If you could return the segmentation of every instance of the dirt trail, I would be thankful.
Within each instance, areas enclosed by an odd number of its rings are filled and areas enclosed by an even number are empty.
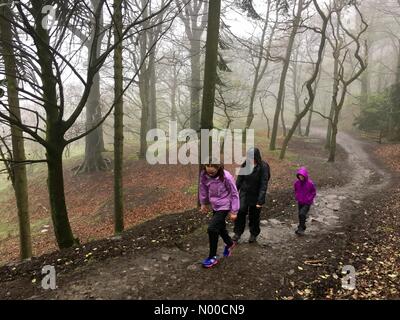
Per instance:
[[[337,141],[349,155],[348,161],[352,167],[352,174],[350,182],[343,186],[319,190],[315,202],[310,211],[307,232],[314,234],[317,233],[321,235],[326,232],[329,232],[339,224],[340,218],[343,213],[341,210],[342,204],[351,201],[359,205],[362,203],[361,199],[369,192],[380,190],[389,184],[390,179],[390,175],[373,163],[364,149],[362,142],[345,133],[339,133]],[[269,219],[261,222],[263,226],[259,241],[258,242],[263,245],[278,244],[282,244],[293,238],[293,230],[297,225],[296,221],[285,219]],[[314,130],[318,136],[324,136],[325,132],[321,130]],[[244,237],[249,236],[248,232]],[[340,179],[340,177],[335,178]]]
[[[389,182],[390,175],[370,160],[362,142],[345,133],[340,133],[337,140],[349,155],[348,165],[353,169],[350,182],[343,186],[318,190],[317,198],[308,218],[308,227],[306,236],[298,238],[293,232],[297,224],[296,207],[286,208],[293,213],[290,217],[284,215],[261,221],[262,231],[256,244],[246,243],[249,235],[247,230],[231,257],[222,259],[219,265],[211,270],[202,269],[200,262],[208,252],[208,240],[205,225],[189,235],[176,246],[166,247],[142,254],[133,254],[93,263],[67,274],[58,276],[58,289],[53,292],[32,297],[32,299],[48,298],[53,299],[274,299],[280,287],[285,285],[287,277],[293,274],[301,262],[318,254],[312,251],[313,243],[320,241],[328,233],[340,238],[342,233],[335,230],[350,213],[348,202],[361,206],[363,198],[370,193],[385,188]],[[224,249],[220,239],[219,253]],[[317,132],[317,138],[324,132]]]

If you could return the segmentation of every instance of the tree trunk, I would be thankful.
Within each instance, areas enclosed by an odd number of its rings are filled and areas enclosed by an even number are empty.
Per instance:
[[[144,70],[142,74],[140,75],[139,80],[140,95],[142,106],[141,115],[140,138],[140,145],[139,158],[144,160],[146,156],[147,146],[147,142],[146,138],[148,125],[149,111],[149,84],[147,72]]]
[[[333,91],[333,96],[332,103],[334,107],[334,116],[332,124],[332,131],[330,145],[330,151],[328,161],[333,162],[335,161],[336,147],[336,138],[338,130],[338,125],[340,114],[345,102],[347,94],[347,89],[355,80],[359,78],[366,69],[367,65],[365,58],[361,58],[360,53],[360,49],[361,47],[359,39],[363,32],[367,29],[368,25],[365,25],[365,28],[359,33],[357,37],[353,35],[344,29],[347,35],[352,38],[356,46],[356,49],[354,55],[360,65],[358,71],[352,70],[352,76],[347,80],[345,80],[345,71],[343,65],[339,68],[338,77],[338,83],[337,87]],[[342,44],[337,44],[334,52],[337,53],[337,57],[335,54],[335,60],[340,58],[340,51],[342,48]],[[339,80],[342,85],[340,98],[338,101],[339,85]],[[340,10],[338,15],[340,18]],[[341,23],[338,21],[338,25]]]
[[[286,137],[287,133],[285,121],[284,117],[285,105],[285,89],[283,92],[283,97],[281,105],[281,112],[280,117],[281,115],[282,132],[282,136],[285,137]]]
[[[123,195],[123,142],[124,138],[123,133],[123,67],[122,60],[123,46],[122,41],[116,45],[114,53],[114,97],[115,101],[114,120],[115,121],[114,128],[114,211],[115,209],[114,215],[115,219],[114,224],[114,231],[116,235],[120,234],[124,229],[124,218]],[[114,0],[114,41],[117,42],[121,40],[123,27],[122,22],[122,0]]]
[[[146,136],[148,130],[157,128],[157,115],[156,68],[156,46],[161,30],[161,17],[156,21],[147,20],[151,14],[151,10],[150,5],[147,0],[142,0],[142,17],[146,20],[143,24],[143,32],[139,39],[140,51],[140,55],[143,65],[141,68],[139,75],[139,85],[140,97],[142,105],[142,113],[140,135],[140,145],[139,158],[144,159],[146,155],[147,145]]]
[[[65,145],[64,135],[65,131],[63,124],[60,120],[60,110],[57,103],[57,82],[53,72],[53,58],[51,53],[48,49],[50,40],[48,30],[43,29],[42,24],[43,15],[41,2],[32,1],[33,14],[35,21],[35,31],[36,35],[35,42],[41,73],[41,78],[43,89],[43,98],[47,124],[46,131],[46,139],[47,143],[46,152],[46,156],[48,164],[48,187],[52,219],[58,245],[61,249],[71,247],[75,242],[70,225],[66,207],[64,190],[63,169],[62,156]]]
[[[279,118],[281,111],[282,104],[286,78],[290,62],[290,59],[292,52],[295,39],[300,23],[303,9],[303,0],[298,0],[298,9],[296,15],[294,19],[293,26],[289,39],[288,45],[286,51],[283,67],[280,79],[279,89],[273,124],[269,149],[274,151],[276,148],[276,142],[279,122]]]
[[[361,87],[360,102],[360,106],[361,108],[365,108],[368,104],[369,99],[370,85],[369,76],[369,72],[366,70],[361,78]]]
[[[175,0],[175,1],[183,10],[179,16],[184,25],[186,36],[188,37],[190,46],[189,50],[191,68],[190,93],[190,113],[189,124],[191,129],[198,131],[200,127],[201,111],[200,101],[202,85],[201,78],[201,38],[206,26],[206,21],[204,17],[206,13],[207,5],[208,1],[198,0],[187,1]]]
[[[221,0],[209,1],[208,18],[208,25],[207,32],[206,49],[205,70],[204,79],[203,96],[201,120],[201,129],[213,129],[214,102],[215,96],[215,90],[217,75],[217,68],[218,48],[219,36],[220,18]]]
[[[147,105],[142,105],[141,125],[140,132],[140,144],[139,159],[146,159],[147,143],[146,137],[147,133],[147,126],[148,110]]]
[[[103,133],[102,126],[100,126],[85,137],[85,158],[83,163],[77,171],[77,174],[91,172],[102,171],[107,169],[107,164],[103,158],[102,153],[104,149]],[[95,75],[93,84],[91,88],[86,107],[86,130],[89,130],[100,122],[102,118],[100,104],[100,75]]]
[[[328,127],[327,131],[325,149],[330,150],[331,146],[332,136],[332,123],[335,112],[337,102],[336,99],[337,96],[339,91],[339,58],[339,53],[338,49],[334,49],[334,61],[333,82],[332,93],[331,104],[328,123]]]
[[[305,134],[305,136],[309,137],[311,127],[312,117],[314,109],[315,101],[315,97],[314,100],[312,104],[311,105],[308,118]],[[321,78],[322,73],[323,72],[319,71],[318,77],[315,83],[314,91],[316,95],[317,92],[319,83]]]
[[[249,109],[246,121],[245,129],[249,129],[254,118],[254,102],[256,94],[256,89],[254,84],[251,92],[250,97]]]
[[[29,259],[32,255],[31,235],[29,214],[28,197],[28,188],[26,166],[21,163],[16,163],[10,167],[12,172],[12,182],[15,193],[17,208],[19,227],[20,249],[20,259]],[[20,121],[21,119],[21,114],[17,89],[17,70],[14,52],[12,46],[12,36],[10,22],[5,19],[0,19],[0,37],[5,71],[7,83],[7,88],[8,102],[10,110],[10,117]],[[21,162],[26,160],[23,136],[22,130],[15,125],[11,125],[12,145],[13,160],[17,162]],[[4,5],[7,1],[0,0],[0,4],[3,5],[0,9],[0,15],[12,19],[12,15],[7,5]]]
[[[265,18],[260,42],[260,46],[257,58],[257,63],[255,67],[252,89],[251,90],[249,108],[247,117],[246,122],[245,129],[249,129],[254,119],[254,106],[255,100],[257,93],[258,87],[264,76],[269,64],[269,59],[268,57],[271,50],[272,44],[274,37],[275,31],[277,27],[278,15],[279,9],[276,10],[276,16],[274,24],[269,35],[269,39],[266,47],[264,47],[264,44],[270,19],[271,0],[267,0],[267,14]],[[247,131],[245,130],[242,137],[243,143],[246,143],[246,137]],[[266,116],[268,123],[268,138],[270,138],[269,120]]]
[[[265,72],[268,64],[268,60],[266,61],[263,69],[261,69],[262,63],[264,59],[264,44],[269,22],[270,8],[271,3],[272,2],[268,1],[267,14],[265,19],[260,42],[260,46],[257,59],[257,64],[255,67],[253,83],[251,91],[250,98],[249,109],[245,129],[249,129],[254,118],[254,104],[256,96],[259,83],[260,83]],[[270,39],[267,50],[269,51],[271,46],[271,42],[274,35],[270,35]]]
[[[336,149],[336,139],[338,131],[337,126],[339,119],[339,112],[335,112],[332,127],[331,139],[329,153],[328,162],[333,162],[335,161]]]
[[[148,69],[149,75],[149,124],[148,129],[156,129],[157,127],[157,105],[156,96],[157,98],[156,89],[156,76],[155,55],[155,51],[153,48],[153,50],[149,57]]]
[[[337,111],[336,111],[338,107],[337,97],[339,90],[339,79],[335,78],[334,81],[333,95],[331,105],[330,118],[329,123],[327,136],[326,147],[329,151],[328,163],[329,162],[334,162],[335,160],[336,146],[337,126],[338,120],[339,120]],[[336,65],[336,60],[335,63]],[[336,87],[335,85],[336,82]]]
[[[332,120],[328,120],[328,125],[326,138],[325,149],[329,150],[331,146],[332,130]],[[335,110],[335,108],[332,104],[331,106],[329,116],[330,119],[333,119]]]
[[[323,21],[323,24],[321,28],[321,38],[319,46],[317,62],[315,64],[315,68],[313,73],[310,79],[306,83],[306,87],[308,92],[309,98],[304,109],[296,118],[283,143],[281,152],[280,153],[280,160],[284,159],[288,145],[292,137],[295,132],[297,127],[301,120],[307,113],[314,102],[315,96],[315,86],[313,89],[313,85],[316,80],[322,64],[324,52],[326,41],[326,32],[331,13],[330,13],[328,17],[325,15],[318,5],[317,0],[312,0],[317,10]]]
[[[76,242],[73,236],[68,217],[65,199],[63,169],[62,156],[64,147],[59,145],[59,140],[63,140],[60,136],[53,145],[52,147],[48,148],[46,153],[48,165],[48,183],[49,195],[53,225],[58,245],[60,249],[72,247]]]
[[[396,140],[397,136],[396,130],[396,123],[394,115],[395,109],[395,105],[397,108],[400,101],[400,47],[400,40],[399,38],[398,45],[399,43],[397,62],[397,66],[395,82],[394,86],[392,86],[392,101],[391,106],[389,111],[388,128],[388,141],[392,141]]]
[[[314,108],[314,106],[312,105],[309,112],[307,124],[305,134],[306,137],[309,137],[310,131],[312,120],[312,116]]]
[[[363,108],[367,107],[369,101],[370,87],[370,79],[368,69],[366,69],[362,75],[361,78],[361,85],[360,102],[361,108]],[[364,46],[364,49],[365,59],[368,65],[369,55],[369,46],[373,41],[370,32],[367,32],[367,40]],[[361,25],[361,18],[358,14],[357,17],[357,25]],[[375,23],[375,14],[371,19],[371,23]]]
[[[102,153],[105,149],[104,142],[102,125],[101,125],[85,137],[85,158],[82,164],[77,170],[76,174],[83,173],[101,171],[107,169],[107,164],[103,158]],[[93,82],[86,105],[86,130],[89,130],[98,124],[102,120],[100,97],[100,74],[99,72],[93,77]],[[93,41],[97,41],[96,55],[96,59],[99,58],[101,50],[101,43],[105,33],[101,33],[96,40],[94,34],[92,34],[86,46],[88,49],[88,54],[87,61],[90,61],[92,54],[91,49]],[[97,22],[103,28],[103,12],[101,9]],[[98,1],[91,0],[94,12],[97,12],[98,6]],[[96,22],[93,18],[93,23],[97,23]]]
[[[200,44],[202,31],[200,32],[195,32],[196,38],[192,41],[190,41],[191,45],[191,49],[190,53],[191,59],[191,91],[190,89],[191,97],[190,122],[190,128],[197,131],[200,126],[200,106],[201,84],[201,62],[200,64],[201,56],[201,49]]]
[[[300,112],[300,94],[298,91],[297,83],[298,77],[298,65],[296,60],[293,63],[293,79],[292,77],[293,92],[295,108],[295,114],[297,117]],[[301,122],[302,121],[300,121],[297,127],[299,137],[300,136],[302,135]],[[297,61],[298,56],[298,48],[296,51],[296,59]],[[300,68],[300,72],[301,74],[301,70]]]
[[[170,97],[171,107],[171,120],[173,121],[177,121],[177,106],[176,99],[177,101],[177,96],[178,78],[178,74],[176,65],[175,60],[175,54],[174,52],[174,57],[173,62],[174,60],[173,71],[173,79],[171,87],[171,93]]]
[[[266,119],[267,125],[267,139],[270,139],[270,122],[268,117],[265,111],[265,109],[262,102],[262,98],[260,97],[259,99],[263,114]]]
[[[149,95],[150,89],[149,76],[148,63],[144,62],[146,58],[147,53],[148,41],[147,32],[144,30],[144,34],[140,38],[139,42],[140,46],[140,55],[143,65],[139,73],[139,90],[142,107],[141,114],[140,137],[140,144],[139,159],[145,159],[146,155],[147,147],[147,142],[146,137],[148,129],[149,121],[149,110],[150,106]],[[143,15],[143,19],[147,19],[148,15],[148,7],[146,3],[146,0],[142,0]],[[148,28],[148,21],[146,21],[143,26],[145,30]]]
[[[203,95],[200,129],[205,129],[212,130],[214,126],[213,121],[214,114],[215,96],[217,73],[218,50],[219,36],[220,20],[221,4],[221,0],[209,1],[206,47],[205,68],[204,76]],[[201,141],[201,134],[200,136],[199,168],[198,183],[200,182],[201,163],[205,163],[209,159],[202,158],[202,150],[203,144],[207,144],[209,155],[212,155],[212,149],[211,136],[207,142]],[[199,195],[198,193],[197,201],[197,205],[200,205]]]

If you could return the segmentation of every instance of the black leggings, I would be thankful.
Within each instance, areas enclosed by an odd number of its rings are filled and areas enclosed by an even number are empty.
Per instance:
[[[219,235],[222,238],[226,245],[231,246],[233,242],[227,231],[226,227],[226,223],[225,219],[230,211],[224,210],[226,211],[214,211],[210,222],[208,227],[209,243],[210,244],[209,259],[217,255],[217,251]]]
[[[299,224],[299,228],[306,230],[306,224],[307,215],[310,209],[310,205],[304,204],[298,204]]]

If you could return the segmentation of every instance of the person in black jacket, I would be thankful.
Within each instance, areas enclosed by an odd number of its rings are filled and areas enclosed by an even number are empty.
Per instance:
[[[251,235],[249,239],[249,243],[254,243],[260,232],[260,215],[262,206],[266,203],[266,194],[270,177],[270,168],[267,162],[262,160],[260,150],[257,148],[250,148],[247,153],[247,159],[242,165],[237,180],[236,185],[240,195],[240,208],[234,227],[234,235],[232,239],[237,242],[240,238],[245,229],[247,213],[249,216],[249,230]]]

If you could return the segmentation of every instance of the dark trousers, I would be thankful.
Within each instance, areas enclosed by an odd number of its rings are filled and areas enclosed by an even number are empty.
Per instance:
[[[219,236],[222,238],[226,245],[231,246],[233,242],[227,231],[226,226],[226,218],[229,211],[214,211],[210,222],[208,228],[209,241],[210,247],[209,258],[216,256]]]
[[[234,233],[240,236],[243,233],[245,229],[246,221],[246,217],[248,213],[249,216],[249,230],[251,234],[252,235],[256,237],[260,234],[260,218],[261,208],[257,208],[256,206],[249,206],[242,208],[239,210],[237,218],[235,222],[234,229]]]
[[[307,215],[310,209],[310,205],[304,204],[300,204],[299,202],[298,206],[299,224],[299,228],[303,229],[301,230],[306,230],[306,224]]]

